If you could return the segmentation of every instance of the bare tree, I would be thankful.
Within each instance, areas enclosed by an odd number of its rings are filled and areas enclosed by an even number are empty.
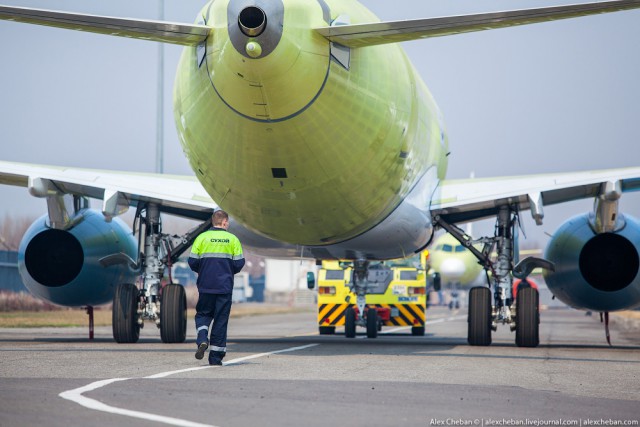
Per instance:
[[[0,222],[0,248],[7,250],[14,251],[18,250],[21,239],[29,227],[35,220],[33,217],[23,216],[18,217],[10,215],[5,215]]]

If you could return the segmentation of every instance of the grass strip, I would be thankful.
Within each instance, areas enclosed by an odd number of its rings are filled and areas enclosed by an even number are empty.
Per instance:
[[[30,328],[53,327],[88,327],[89,319],[84,309],[64,309],[51,311],[16,311],[0,312],[0,328]],[[294,313],[301,312],[313,312],[316,307],[293,307],[264,304],[234,304],[231,313],[231,318],[261,315]],[[103,309],[95,308],[94,313],[94,326],[112,326],[112,313],[110,309]],[[195,310],[189,309],[187,315],[188,321],[193,321]]]

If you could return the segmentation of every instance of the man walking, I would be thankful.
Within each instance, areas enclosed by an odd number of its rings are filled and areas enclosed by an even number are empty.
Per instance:
[[[229,226],[229,217],[226,212],[219,210],[212,215],[212,222],[213,228],[199,235],[194,242],[188,261],[190,268],[198,274],[197,284],[199,293],[199,297],[196,307],[195,323],[197,332],[197,350],[195,354],[196,359],[201,360],[210,343],[209,365],[221,365],[226,352],[227,327],[232,303],[232,294],[235,274],[241,271],[245,263],[241,245],[239,239],[227,230]],[[209,343],[209,328],[213,320]]]

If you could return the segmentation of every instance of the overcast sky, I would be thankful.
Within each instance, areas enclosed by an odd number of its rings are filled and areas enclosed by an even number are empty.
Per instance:
[[[404,47],[443,111],[449,134],[451,152],[448,178],[465,178],[474,170],[477,177],[529,174],[640,166],[640,10],[548,23],[404,43]],[[157,43],[148,42],[0,21],[0,160],[80,167],[153,172],[155,165]],[[363,0],[382,20],[410,19],[562,4],[562,1],[424,0]],[[4,4],[126,17],[157,19],[157,2],[148,0],[3,0]],[[181,47],[165,45],[165,173],[192,174],[179,145],[173,122],[172,86]],[[547,240],[543,232],[551,233],[569,216],[592,209],[592,200],[545,209],[546,219],[543,227],[536,227],[527,213],[525,224],[530,238],[544,244]],[[0,221],[6,214],[37,215],[46,212],[46,202],[28,196],[27,189],[0,187]],[[191,0],[165,0],[165,19],[191,23],[204,3]],[[640,216],[640,194],[623,196],[622,210]],[[489,231],[491,227],[484,225],[479,230]]]

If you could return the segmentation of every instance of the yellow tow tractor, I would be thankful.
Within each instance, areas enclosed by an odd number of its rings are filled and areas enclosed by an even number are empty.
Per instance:
[[[425,331],[426,305],[426,272],[425,268],[428,252],[424,251],[420,256],[406,259],[370,265],[368,269],[365,316],[361,315],[356,303],[357,297],[352,285],[353,264],[349,262],[333,261],[322,261],[322,267],[318,273],[318,322],[320,335],[334,334],[337,326],[345,326],[345,337],[352,338],[356,336],[356,326],[366,326],[367,337],[375,338],[383,326],[411,326],[411,335],[422,336]]]

